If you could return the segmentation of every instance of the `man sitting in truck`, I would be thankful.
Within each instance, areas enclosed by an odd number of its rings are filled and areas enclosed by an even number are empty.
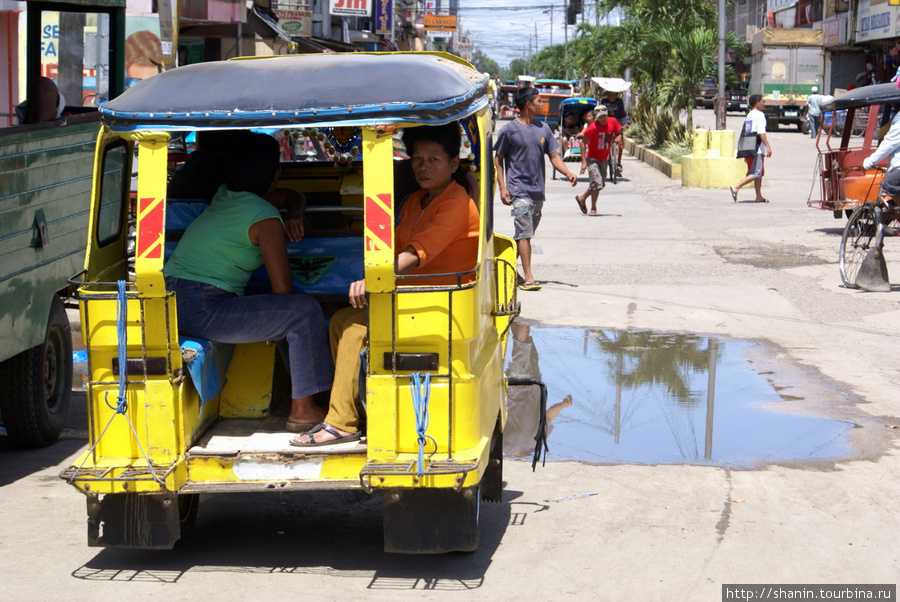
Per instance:
[[[52,121],[60,118],[65,110],[66,102],[64,97],[52,80],[46,77],[37,77],[30,83],[27,99],[15,107],[15,113],[20,124],[32,124]]]

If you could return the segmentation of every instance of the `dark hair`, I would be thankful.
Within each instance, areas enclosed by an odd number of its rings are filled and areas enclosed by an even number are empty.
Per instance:
[[[250,192],[261,196],[267,192],[275,177],[280,166],[280,148],[278,142],[270,135],[254,133],[246,136],[242,136],[239,144],[229,150],[226,162],[227,169],[226,182],[228,190],[235,192]]]
[[[415,144],[420,141],[431,141],[439,144],[451,159],[459,156],[462,139],[460,125],[456,120],[447,124],[439,126],[427,126],[404,129],[402,137],[407,153],[411,157],[414,152]],[[459,166],[453,175],[453,179],[459,184],[471,195],[469,184],[465,169]]]
[[[762,98],[762,95],[758,94],[754,94],[749,97],[748,102],[748,106],[752,109],[755,105],[759,103]]]
[[[532,87],[522,87],[517,90],[516,93],[515,103],[517,108],[521,111],[523,110],[526,103],[532,100],[539,95],[537,89]]]

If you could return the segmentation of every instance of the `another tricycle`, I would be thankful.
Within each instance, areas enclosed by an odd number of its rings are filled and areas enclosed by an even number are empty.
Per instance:
[[[853,128],[844,127],[838,136],[836,129],[837,120],[832,120],[817,133],[818,160],[817,166],[820,194],[819,200],[808,199],[808,205],[832,211],[837,219],[846,214],[849,218],[844,230],[839,254],[840,274],[845,286],[870,290],[890,290],[882,252],[884,229],[894,230],[897,224],[892,201],[882,198],[881,187],[885,175],[886,161],[867,170],[862,162],[877,149],[877,136],[880,120],[876,118],[883,106],[885,111],[900,100],[900,92],[894,82],[863,87],[845,93],[822,105],[823,112],[846,111],[846,123],[855,123],[858,112],[865,112],[865,130],[861,141],[851,146]]]

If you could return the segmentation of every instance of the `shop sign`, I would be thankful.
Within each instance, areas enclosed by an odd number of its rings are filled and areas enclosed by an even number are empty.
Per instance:
[[[428,33],[439,31],[444,34],[451,34],[456,32],[457,26],[457,17],[454,15],[432,15],[426,14],[424,17],[424,28],[427,34]]]
[[[822,25],[825,35],[824,46],[830,46],[839,45],[847,43],[846,26],[847,21],[846,14],[843,14],[823,21]]]
[[[861,0],[858,7],[857,30],[857,41],[862,42],[900,36],[900,7],[888,5],[886,0],[871,2],[867,0]]]
[[[330,8],[329,12],[331,15],[348,16],[360,16],[367,17],[371,15],[372,0],[330,0]]]
[[[288,35],[295,36],[312,36],[312,13],[307,10],[285,10],[275,9],[275,13],[279,20],[279,25]]]
[[[381,34],[388,35],[392,33],[393,25],[392,21],[393,17],[393,0],[375,0],[375,34]]]

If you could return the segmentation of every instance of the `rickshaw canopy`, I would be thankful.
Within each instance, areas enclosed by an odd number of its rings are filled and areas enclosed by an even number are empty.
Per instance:
[[[594,77],[590,80],[604,90],[610,92],[621,93],[627,91],[631,86],[632,83],[620,78]]]
[[[246,58],[189,65],[164,72],[140,82],[119,97],[100,106],[103,122],[113,130],[123,132],[148,129],[177,130],[210,127],[260,127],[316,124],[326,122],[332,125],[373,125],[403,122],[440,124],[459,119],[487,105],[487,77],[460,59],[444,53],[354,53],[350,54],[321,54]]]
[[[821,105],[823,111],[841,110],[881,104],[892,104],[900,102],[900,90],[894,82],[866,86],[849,91]]]
[[[596,104],[596,99],[588,97],[569,97],[560,102],[560,113],[566,112],[572,110],[586,110],[593,109]]]

